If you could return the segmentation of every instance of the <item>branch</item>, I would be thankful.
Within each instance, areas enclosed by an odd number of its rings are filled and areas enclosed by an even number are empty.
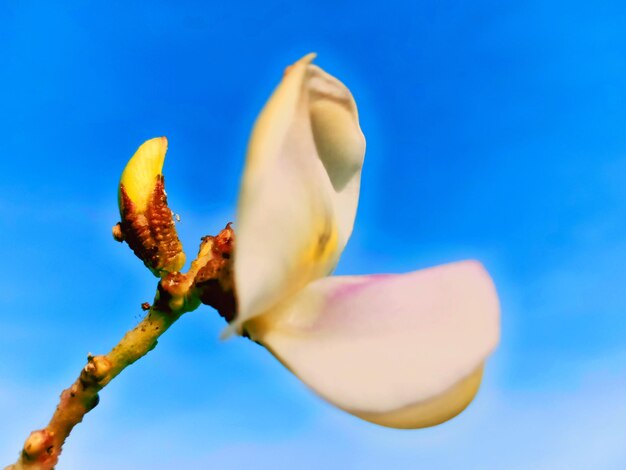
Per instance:
[[[60,401],[48,425],[43,429],[33,431],[27,439],[17,462],[4,470],[52,470],[57,463],[65,441],[74,428],[99,402],[99,392],[127,367],[145,355],[155,347],[158,339],[182,314],[196,309],[201,302],[216,308],[223,317],[232,318],[235,308],[230,257],[234,238],[230,224],[216,237],[204,237],[197,257],[187,274],[172,273],[165,276],[159,283],[154,302],[148,313],[136,327],[126,333],[120,342],[106,355],[88,356],[87,363],[74,383],[61,393]]]

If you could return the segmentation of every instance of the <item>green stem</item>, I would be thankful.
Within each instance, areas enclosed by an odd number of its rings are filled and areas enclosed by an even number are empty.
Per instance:
[[[48,425],[43,429],[32,432],[26,442],[18,460],[15,464],[9,466],[4,470],[51,470],[56,465],[64,443],[74,427],[82,421],[84,416],[97,405],[99,398],[98,394],[104,387],[127,367],[145,355],[155,347],[158,339],[184,312],[167,312],[152,307],[149,312],[137,326],[126,333],[120,342],[106,355],[88,356],[88,361],[75,382],[62,392],[59,403]]]
[[[60,401],[49,423],[44,429],[33,431],[27,439],[16,463],[8,466],[4,470],[52,470],[57,463],[65,441],[75,426],[80,423],[86,414],[98,404],[99,392],[127,367],[145,355],[157,345],[158,338],[184,313],[195,310],[201,303],[215,307],[219,314],[228,319],[234,317],[236,306],[232,275],[231,257],[234,241],[234,233],[229,223],[217,236],[203,237],[199,252],[187,273],[173,272],[160,279],[154,303],[149,312],[137,326],[126,333],[120,342],[106,355],[88,356],[87,364],[82,370],[77,380],[61,394]]]

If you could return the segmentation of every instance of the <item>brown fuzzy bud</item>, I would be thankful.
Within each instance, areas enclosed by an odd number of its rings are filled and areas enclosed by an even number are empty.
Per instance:
[[[232,263],[232,256],[235,240],[234,232],[230,223],[215,237],[210,236],[204,237],[200,248],[200,253],[197,261],[203,263],[198,268],[194,280],[194,288],[201,302],[215,308],[221,316],[229,322],[233,320],[236,314],[236,303]],[[203,252],[210,251],[202,256]]]
[[[94,356],[89,353],[87,364],[81,373],[81,381],[85,386],[98,383],[104,379],[111,369],[111,363],[107,357],[103,355]]]
[[[119,190],[119,201],[121,222],[113,228],[114,239],[126,241],[133,251],[156,276],[163,277],[168,273],[180,271],[185,262],[185,255],[174,224],[172,211],[168,207],[164,184],[164,178],[161,172],[167,146],[165,138],[149,140],[141,146],[128,164],[122,175]]]
[[[124,239],[120,223],[115,224],[112,229],[112,234],[114,239],[119,242],[123,242]]]
[[[26,440],[23,449],[23,457],[29,461],[44,459],[49,456],[53,449],[53,440],[54,434],[46,429],[33,431]]]

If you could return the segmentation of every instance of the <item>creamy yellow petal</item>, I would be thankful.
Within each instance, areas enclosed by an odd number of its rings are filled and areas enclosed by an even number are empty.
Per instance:
[[[414,429],[435,426],[451,419],[459,414],[471,403],[479,389],[483,373],[483,366],[481,365],[467,377],[462,379],[451,387],[433,398],[387,412],[367,412],[359,410],[347,410],[360,418],[373,423],[388,427],[402,429]]]
[[[364,419],[386,426],[405,428],[432,426],[455,416],[472,400],[478,388],[484,361],[496,346],[499,336],[499,306],[494,286],[488,274],[478,262],[460,262],[401,275],[338,277],[324,278],[313,283],[280,309],[246,323],[244,327],[253,339],[264,345],[284,364],[318,394],[337,406]]]
[[[351,233],[358,201],[360,174],[365,148],[364,137],[359,127],[356,106],[350,92],[341,82],[310,63],[315,56],[310,54],[288,68],[281,82],[258,117],[251,135],[240,195],[236,225],[237,239],[234,262],[238,309],[233,328],[238,331],[244,321],[269,311],[312,281],[332,272]]]

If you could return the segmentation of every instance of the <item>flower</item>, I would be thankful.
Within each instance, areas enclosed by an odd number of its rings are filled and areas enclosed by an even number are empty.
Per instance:
[[[237,238],[234,254],[234,272],[238,311],[227,331],[246,334],[261,344],[319,395],[346,411],[371,422],[398,428],[415,428],[436,425],[458,414],[471,402],[479,387],[485,360],[497,345],[499,333],[499,308],[495,288],[485,269],[476,261],[459,262],[400,275],[330,276],[352,232],[359,194],[360,178],[366,143],[360,128],[356,103],[345,85],[313,64],[314,53],[290,66],[256,121],[250,138],[237,215]]]

